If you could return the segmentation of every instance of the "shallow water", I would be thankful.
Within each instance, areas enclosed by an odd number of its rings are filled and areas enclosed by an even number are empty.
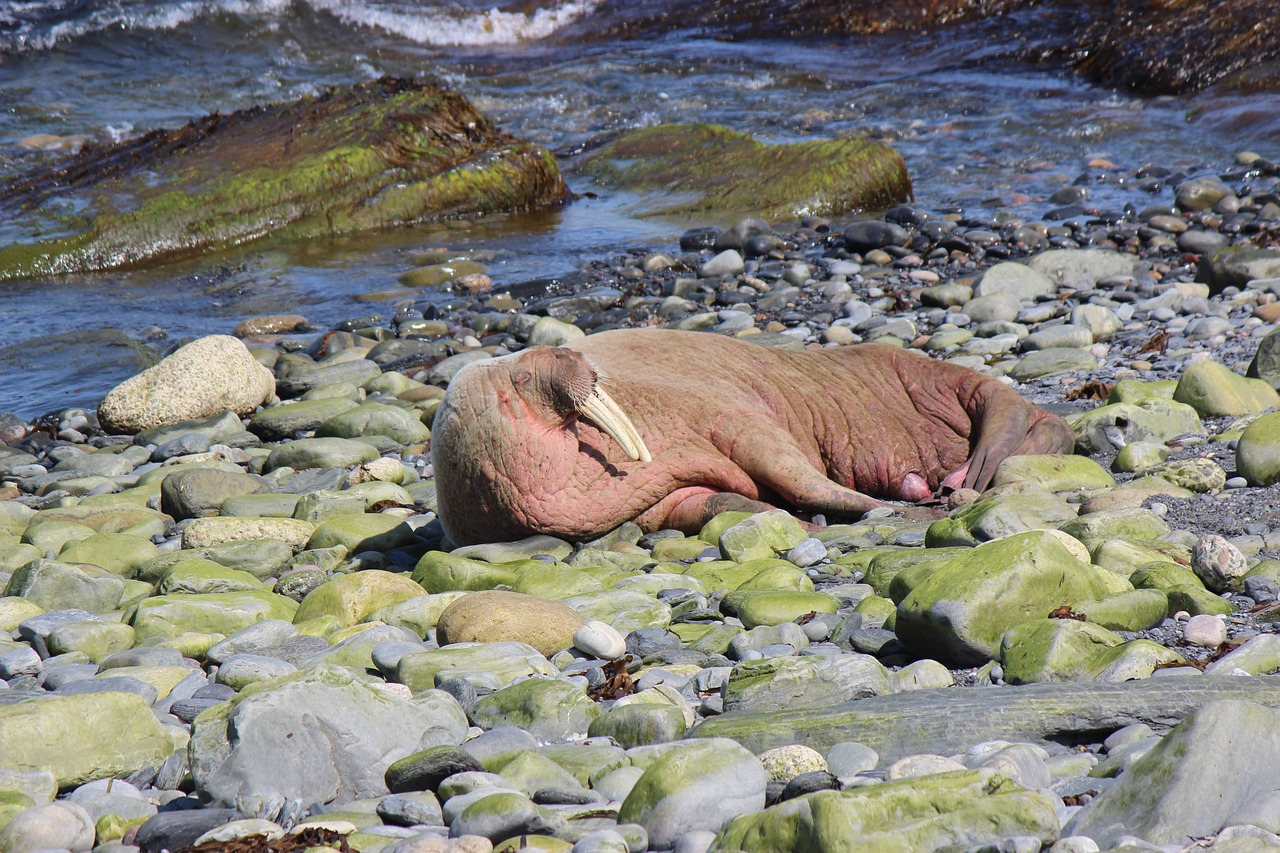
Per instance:
[[[1280,157],[1280,95],[1217,91],[1189,97],[1146,99],[1090,86],[1059,66],[1028,61],[1058,24],[1036,11],[920,34],[723,41],[709,28],[645,33],[629,41],[591,36],[599,4],[586,0],[551,5],[472,3],[437,4],[359,0],[107,0],[24,0],[0,4],[0,178],[49,162],[59,155],[21,146],[33,134],[118,140],[154,128],[387,74],[433,77],[465,94],[507,130],[566,153],[599,133],[667,121],[717,121],[774,142],[868,133],[894,143],[909,163],[919,203],[931,208],[991,212],[1010,204],[1013,215],[1039,217],[1052,190],[1077,179],[1092,159],[1105,159],[1126,170],[1152,162],[1190,172],[1224,168],[1245,148]],[[349,317],[395,313],[389,292],[414,251],[433,246],[497,249],[490,273],[497,287],[573,271],[581,262],[637,246],[670,249],[688,223],[637,219],[624,195],[604,194],[549,213],[495,218],[466,227],[428,226],[334,243],[287,246],[256,244],[240,252],[138,272],[2,286],[0,320],[9,332],[0,351],[0,408],[31,417],[68,404],[89,406],[133,368],[87,356],[76,363],[24,360],[22,342],[54,333],[107,327],[160,340],[228,331],[245,316],[294,310],[325,326]],[[1154,197],[1119,182],[1101,183],[1090,177],[1091,204],[1114,209],[1172,201],[1170,191]],[[561,160],[574,191],[594,190],[566,154]],[[23,238],[0,222],[0,240]],[[575,34],[571,45],[555,42],[565,31]]]

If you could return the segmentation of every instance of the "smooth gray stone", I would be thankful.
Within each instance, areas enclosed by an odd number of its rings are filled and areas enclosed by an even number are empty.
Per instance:
[[[1271,708],[1280,708],[1280,676],[1241,678],[1226,676],[1197,676],[1109,684],[1099,683],[1032,684],[1013,689],[959,688],[932,689],[872,697],[812,710],[761,712],[731,712],[702,722],[690,732],[692,737],[729,737],[757,753],[778,746],[801,742],[823,752],[841,741],[857,741],[877,751],[884,763],[919,752],[947,755],[963,752],[975,743],[999,739],[1051,746],[1081,734],[1115,730],[1141,721],[1158,730],[1176,725],[1195,709],[1218,699],[1239,698]]]
[[[175,850],[192,845],[202,835],[210,830],[241,817],[234,808],[203,808],[184,811],[163,811],[150,818],[140,826],[134,842],[145,853],[158,853],[162,850]]]
[[[129,692],[139,695],[149,704],[154,703],[158,696],[158,690],[153,686],[139,679],[128,676],[104,676],[70,682],[66,684],[58,691],[59,695],[77,695],[104,692]]]
[[[114,668],[138,666],[171,666],[183,664],[183,656],[177,649],[153,647],[140,647],[113,653],[104,658],[99,662],[97,671],[101,673]]]
[[[1255,824],[1273,832],[1278,827],[1275,768],[1280,759],[1280,738],[1275,737],[1280,724],[1280,711],[1248,701],[1229,700],[1209,703],[1200,708],[1127,769],[1107,791],[1084,807],[1064,829],[1063,835],[1087,835],[1104,847],[1120,844],[1121,835],[1134,835],[1153,844],[1184,844],[1188,838],[1210,837],[1231,824]]]

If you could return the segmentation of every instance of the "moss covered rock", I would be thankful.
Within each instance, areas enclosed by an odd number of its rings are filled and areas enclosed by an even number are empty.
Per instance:
[[[639,206],[642,215],[727,215],[753,213],[773,220],[808,215],[832,215],[858,209],[881,208],[912,198],[911,183],[902,157],[889,146],[862,138],[815,141],[770,146],[728,128],[707,124],[672,124],[631,130],[587,158],[582,168],[603,184],[647,194]]]
[[[0,248],[0,280],[132,267],[231,247],[273,232],[296,239],[327,238],[435,218],[546,206],[561,201],[567,193],[553,158],[545,148],[504,135],[460,96],[411,80],[385,78],[276,105],[208,116],[173,131],[158,130],[116,145],[89,147],[69,163],[27,177],[9,186],[8,199],[32,210],[32,230],[38,229],[71,199],[85,210],[74,235],[35,242],[19,242]],[[68,189],[67,171],[84,177]]]
[[[981,545],[933,574],[911,591],[898,607],[895,627],[900,639],[919,655],[971,665],[997,658],[1003,633],[1023,622],[1045,618],[1059,606],[1081,600],[1104,598],[1108,589],[1094,568],[1076,558],[1057,537],[1046,531],[1031,531]]]

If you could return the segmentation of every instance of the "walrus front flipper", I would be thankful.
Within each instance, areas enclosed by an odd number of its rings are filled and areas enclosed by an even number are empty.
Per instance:
[[[944,487],[958,488],[962,477],[964,487],[982,491],[989,486],[999,465],[1004,459],[1014,455],[1068,453],[1074,448],[1074,437],[1070,428],[1062,419],[1026,402],[1016,392],[999,382],[985,378],[961,401],[972,422],[971,443],[972,451],[966,463],[942,481]]]

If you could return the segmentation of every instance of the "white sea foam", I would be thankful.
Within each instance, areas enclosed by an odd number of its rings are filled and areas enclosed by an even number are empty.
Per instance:
[[[255,20],[277,18],[296,10],[327,13],[351,26],[377,28],[428,46],[477,46],[511,44],[542,39],[591,12],[602,0],[571,0],[529,13],[494,9],[480,11],[452,6],[366,0],[158,0],[113,0],[63,11],[65,0],[0,0],[0,53],[45,50],[87,34],[115,28],[127,30],[164,30],[178,28],[206,15],[227,14]]]
[[[331,13],[345,22],[363,26],[372,26],[426,45],[443,46],[478,46],[511,44],[542,39],[591,12],[602,0],[569,0],[551,8],[539,9],[531,14],[493,9],[481,11],[466,10],[454,7],[429,7],[382,4],[352,0],[304,0],[310,7]]]

